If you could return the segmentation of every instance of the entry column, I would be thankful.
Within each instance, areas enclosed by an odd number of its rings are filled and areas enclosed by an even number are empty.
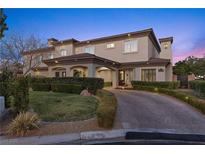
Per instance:
[[[119,72],[117,71],[119,71],[117,68],[116,70],[112,70],[112,87],[115,88],[119,85]]]
[[[94,64],[90,63],[92,64],[88,64],[88,77],[95,77],[96,68]]]

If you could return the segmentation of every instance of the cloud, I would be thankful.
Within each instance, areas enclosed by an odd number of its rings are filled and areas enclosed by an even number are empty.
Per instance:
[[[203,36],[193,40],[192,46],[189,44],[192,44],[187,42],[181,43],[188,46],[189,46],[189,47],[183,50],[183,48],[178,44],[176,45],[179,45],[174,48],[174,60],[173,60],[175,64],[178,61],[183,60],[189,56],[192,56],[200,58],[205,56],[205,37],[204,37],[205,35],[203,35]]]

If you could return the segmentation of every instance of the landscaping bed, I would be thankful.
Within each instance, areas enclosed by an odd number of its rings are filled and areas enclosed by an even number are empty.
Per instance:
[[[96,111],[99,103],[97,99],[91,96],[87,97],[74,94],[63,93],[49,92],[31,91],[29,96],[30,100],[30,105],[34,111],[35,112],[36,112],[43,121],[56,121],[60,122],[65,121],[78,121],[87,119],[92,118],[96,116]]]

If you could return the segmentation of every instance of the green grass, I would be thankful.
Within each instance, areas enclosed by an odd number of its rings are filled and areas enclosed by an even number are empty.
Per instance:
[[[44,121],[75,121],[88,119],[93,117],[96,116],[96,111],[99,103],[97,99],[93,97],[89,97],[81,96],[76,94],[60,93],[53,92],[49,92],[31,91],[29,96],[30,100],[30,104],[34,111],[39,114],[39,117]]]

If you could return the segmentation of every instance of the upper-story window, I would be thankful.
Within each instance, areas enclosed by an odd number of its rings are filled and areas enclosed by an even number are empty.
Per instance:
[[[95,50],[95,47],[85,47],[84,50],[85,54],[86,53],[94,54]]]
[[[40,55],[36,57],[36,63],[39,64],[41,63],[43,58],[42,55]]]
[[[55,58],[54,57],[53,53],[49,53],[49,54],[48,58],[51,59]]]
[[[107,47],[108,49],[116,47],[115,46],[115,44],[114,43],[111,43],[107,44]]]
[[[124,48],[124,52],[126,53],[137,52],[138,45],[138,41],[136,40],[128,40],[130,41],[126,41],[124,45],[125,45]]]
[[[67,54],[67,50],[63,49],[59,52],[61,52],[61,56],[66,56]]]

